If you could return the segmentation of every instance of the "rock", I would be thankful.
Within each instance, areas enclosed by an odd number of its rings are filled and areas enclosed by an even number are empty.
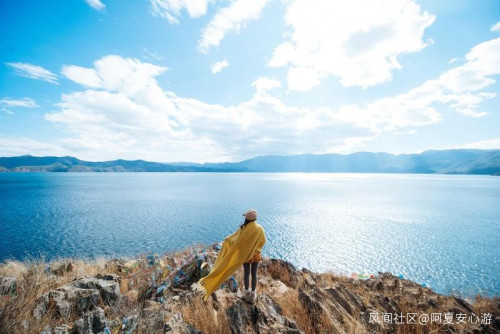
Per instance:
[[[59,314],[63,317],[65,318],[69,316],[71,311],[71,303],[66,299],[66,295],[64,291],[59,290],[55,290],[48,293],[49,299],[49,301],[53,301]],[[73,296],[70,297],[73,298]]]
[[[25,332],[28,332],[30,326],[28,321],[29,320],[25,319],[21,322],[21,327],[23,328]]]
[[[125,260],[114,258],[116,259],[112,259],[106,262],[105,267],[105,269],[112,271],[116,271],[121,273],[123,271],[125,263]]]
[[[13,293],[15,293],[17,286],[17,278],[14,276],[5,276],[0,279],[0,295],[5,295]]]
[[[103,333],[105,328],[107,325],[107,320],[103,309],[97,306],[94,311],[85,313],[82,317],[75,322],[74,329],[75,334],[86,334]]]
[[[361,312],[365,311],[366,307],[360,297],[356,294],[350,291],[346,286],[342,284],[338,286],[325,289],[325,291],[351,315],[355,315]]]
[[[95,278],[109,281],[114,281],[119,283],[121,280],[120,276],[119,275],[106,273],[107,274],[97,274],[95,277]]]
[[[281,295],[291,290],[291,288],[284,284],[282,281],[278,280],[269,279],[268,277],[263,277],[265,278],[259,278],[259,286],[264,287],[266,287],[267,290],[269,295]]]
[[[314,288],[316,286],[316,282],[314,280],[311,276],[311,275],[307,273],[303,275],[304,279],[304,284],[309,288]]]
[[[116,306],[121,296],[118,283],[113,280],[106,280],[95,278],[82,278],[47,293],[41,296],[33,312],[36,319],[41,320],[46,313],[50,303],[53,303],[58,314],[64,317],[69,316],[72,310],[76,310],[80,314],[93,310],[94,306],[102,304],[109,306]]]
[[[177,324],[173,327],[167,324],[164,324],[164,333],[188,334],[202,334],[202,332],[194,327],[190,325],[185,323],[180,323],[182,324]]]
[[[83,278],[69,284],[72,286],[77,287],[83,289],[97,289],[99,292],[103,302],[107,305],[115,306],[121,296],[120,292],[119,285],[116,281],[106,280],[94,278]]]
[[[466,312],[463,313],[472,313],[473,311],[471,305],[464,300],[460,298],[454,296],[453,299],[459,307],[466,311]]]
[[[307,311],[314,323],[318,323],[321,321],[321,317],[326,311],[326,310],[322,303],[318,301],[314,298],[307,292],[299,287],[299,293],[298,298],[302,305]]]
[[[77,308],[80,313],[83,313],[87,311],[92,309],[94,305],[98,305],[99,303],[99,298],[100,296],[98,291],[94,289],[89,289],[91,290],[80,290],[78,294],[79,295],[77,299]]]
[[[375,304],[376,305],[378,309],[382,309],[385,313],[390,313],[394,314],[396,313],[400,314],[400,311],[393,301],[389,298],[386,296],[384,296],[379,295],[374,298]]]
[[[297,286],[299,276],[298,272],[294,266],[290,263],[286,261],[279,259],[270,259],[270,260],[262,262],[260,266],[263,270],[267,272],[273,279],[279,279],[288,286],[293,288]]]
[[[136,315],[128,317],[122,319],[122,333],[127,334],[131,334],[135,332],[138,324],[138,316]]]
[[[297,271],[289,262],[278,260],[264,260],[259,275],[259,297],[254,305],[242,301],[240,292],[232,293],[227,289],[217,289],[210,300],[214,314],[208,313],[210,325],[224,330],[229,325],[231,333],[302,333],[300,329],[317,333],[388,333],[412,330],[408,327],[386,322],[372,322],[371,314],[415,312],[419,313],[446,312],[469,314],[473,311],[486,310],[492,314],[492,324],[473,324],[463,328],[452,325],[441,324],[431,329],[444,333],[500,333],[499,299],[486,300],[473,304],[457,297],[440,295],[409,280],[402,279],[389,273],[380,273],[375,277],[364,280],[325,274],[318,274],[305,270]],[[137,261],[128,264],[128,268],[118,275],[118,265],[126,265],[124,261],[107,263],[109,273],[77,279],[67,284],[57,283],[68,280],[68,276],[42,275],[46,285],[59,287],[41,295],[32,314],[42,327],[52,317],[54,311],[67,319],[55,319],[49,326],[54,326],[79,314],[70,332],[110,334],[111,328],[121,334],[150,333],[202,333],[198,329],[184,321],[179,310],[196,312],[200,306],[199,285],[192,282],[198,274],[191,256],[179,261],[168,260],[164,262],[186,269],[182,274],[169,268],[163,268],[159,258],[153,257],[154,267]],[[0,291],[10,293],[16,279],[12,278],[1,277]],[[291,319],[284,315],[280,305],[291,306],[291,313],[300,316],[296,320],[305,325],[302,329]],[[26,320],[15,324],[21,332],[34,331],[33,324]],[[69,326],[46,327],[46,333],[69,333]],[[170,286],[162,291],[157,288],[166,284],[167,274],[172,274],[169,279],[172,284],[178,274],[181,279],[179,284]],[[139,291],[151,297],[138,302]],[[221,323],[220,311],[225,313],[228,323]],[[124,299],[120,293],[120,284],[126,293]],[[193,314],[197,318],[205,314]],[[14,298],[3,297],[8,301]]]
[[[256,333],[302,333],[298,328],[294,321],[282,315],[282,310],[274,300],[267,295],[260,295],[255,305],[251,305],[238,299],[226,311],[227,316],[230,328],[232,333],[247,333],[247,328],[252,327]]]
[[[70,330],[70,327],[68,325],[64,324],[65,325],[61,325],[54,328],[54,334],[68,334]]]
[[[163,329],[164,333],[169,333],[190,334],[199,334],[203,333],[194,327],[184,322],[181,314],[177,312],[172,315],[167,322],[164,323]]]
[[[306,311],[312,323],[315,327],[315,331],[319,332],[323,331],[327,328],[332,331],[341,333],[345,331],[341,324],[350,323],[357,323],[360,319],[361,309],[366,309],[359,296],[349,293],[347,288],[342,285],[335,287],[329,287],[325,289],[316,284],[312,284],[305,279],[299,290],[298,298],[302,306]]]
[[[50,294],[46,293],[39,298],[38,303],[35,307],[33,314],[36,320],[41,321],[44,316],[47,312],[47,310],[49,302],[49,295]]]
[[[73,264],[70,262],[64,262],[58,265],[53,268],[51,267],[49,271],[55,275],[60,276],[64,275],[64,274],[72,271],[73,269]]]

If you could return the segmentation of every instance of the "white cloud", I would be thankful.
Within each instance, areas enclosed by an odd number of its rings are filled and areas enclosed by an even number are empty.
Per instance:
[[[275,79],[273,79],[265,77],[260,77],[252,83],[252,86],[254,86],[256,91],[256,95],[263,96],[263,95],[267,95],[267,91],[272,90],[270,89],[280,88],[281,86],[281,82]]]
[[[299,91],[307,91],[314,87],[319,86],[321,82],[321,76],[317,71],[317,70],[311,67],[291,67],[288,71],[287,78],[288,86],[290,90]]]
[[[500,31],[500,22],[497,22],[497,23],[491,26],[490,30],[494,32]]]
[[[33,99],[29,98],[13,99],[7,97],[0,100],[0,110],[10,115],[11,115],[15,114],[9,109],[14,108],[22,107],[27,108],[35,108],[39,107]]]
[[[43,67],[26,63],[21,63],[15,62],[17,63],[6,63],[6,65],[14,69],[15,74],[20,76],[44,81],[55,84],[58,84],[58,77],[53,73]]]
[[[63,95],[56,111],[46,114],[45,118],[60,127],[67,136],[59,142],[60,147],[82,158],[92,160],[123,158],[135,159],[140,158],[156,161],[217,161],[238,160],[262,154],[285,154],[341,152],[346,153],[362,147],[384,132],[404,132],[412,134],[418,127],[440,123],[443,117],[437,110],[438,105],[444,106],[468,116],[483,116],[485,111],[477,110],[484,99],[494,98],[495,94],[485,90],[496,81],[491,77],[500,73],[500,43],[500,37],[477,45],[465,56],[465,63],[443,73],[439,76],[403,93],[378,99],[366,104],[347,104],[335,109],[326,107],[322,108],[300,107],[288,105],[270,93],[281,86],[280,82],[271,78],[261,77],[253,82],[255,93],[249,100],[233,105],[218,105],[179,96],[173,92],[163,90],[155,79],[166,72],[166,68],[114,55],[104,57],[94,62],[94,67],[83,70],[94,71],[100,85]],[[89,87],[87,80],[75,80],[85,87]]]
[[[268,0],[234,0],[229,6],[219,9],[215,15],[205,28],[203,29],[201,38],[198,43],[199,49],[204,53],[208,52],[211,47],[218,46],[228,32],[234,30],[238,32],[250,21],[253,20],[258,19]]]
[[[0,100],[0,105],[8,107],[21,107],[32,108],[39,107],[33,99],[29,98],[15,99],[8,98],[4,98]]]
[[[159,87],[156,77],[164,72],[165,68],[117,56],[107,56],[96,61],[93,68],[85,69],[95,71],[101,86],[62,95],[58,111],[46,114],[45,118],[60,127],[68,136],[60,141],[61,148],[83,158],[93,160],[117,158],[141,158],[159,161],[188,160],[208,161],[246,158],[256,154],[317,152],[321,153],[341,150],[360,145],[378,134],[377,130],[337,118],[330,109],[311,109],[288,106],[278,99],[264,92],[280,86],[279,81],[267,78],[260,78],[255,81],[256,95],[249,100],[236,105],[224,106],[181,97],[172,92],[164,91]],[[85,87],[89,87],[88,82],[76,79]]]
[[[77,66],[71,65],[67,66],[65,65],[62,69],[61,73],[67,78],[81,85],[93,88],[98,88],[102,86],[101,80],[94,69],[85,68]]]
[[[151,51],[146,48],[143,48],[143,50],[146,54],[143,58],[149,61],[161,61],[165,60],[164,56],[155,52]]]
[[[179,24],[179,19],[183,10],[186,10],[191,18],[197,18],[202,16],[206,14],[207,10],[207,5],[210,0],[150,0],[151,8],[151,13],[155,16],[159,16],[167,19],[169,23],[174,24]]]
[[[467,54],[465,58],[466,62],[462,65],[449,70],[442,74],[437,80],[431,81],[427,84],[434,85],[441,95],[435,99],[445,103],[451,103],[450,106],[465,116],[480,117],[486,115],[488,112],[477,112],[476,109],[482,101],[496,97],[496,93],[481,91],[496,82],[493,76],[500,74],[500,38],[496,38],[479,44],[473,47]]]
[[[397,135],[413,135],[418,133],[418,131],[413,129],[414,130],[402,131],[395,131],[394,134]]]
[[[500,149],[500,138],[495,138],[497,139],[485,140],[471,143],[455,147],[456,148],[477,149]]]
[[[229,61],[228,63],[227,59],[225,59],[223,60],[215,63],[210,66],[212,74],[214,74],[218,73],[224,68],[229,66]]]
[[[101,11],[105,10],[105,4],[101,2],[103,1],[97,0],[85,0],[86,3],[93,8],[97,10]]]
[[[441,75],[439,79],[446,88],[454,92],[458,93],[470,91],[478,91],[496,82],[491,76],[500,74],[500,38],[496,38],[479,44],[473,47],[466,55],[466,63],[448,71]]]
[[[71,155],[71,152],[63,149],[57,144],[53,144],[31,139],[32,138],[20,137],[8,138],[0,136],[0,156],[17,156],[22,155],[35,154],[41,156],[52,156],[56,155],[58,156]]]
[[[433,23],[435,17],[427,12],[421,10],[420,6],[412,0],[393,0],[375,1],[355,0],[344,2],[325,0],[291,0],[286,2],[286,24],[292,28],[289,39],[276,48],[269,62],[269,67],[288,67],[288,85],[290,90],[306,91],[320,84],[322,79],[331,76],[338,77],[342,85],[348,87],[353,86],[368,87],[392,80],[392,71],[402,68],[398,61],[398,55],[421,51],[429,42],[422,41],[424,30]]]
[[[144,63],[136,59],[125,58],[115,55],[108,55],[94,62],[95,69],[69,65],[63,66],[63,74],[69,79],[84,86],[95,88],[101,88],[110,91],[122,91],[128,94],[136,94],[140,92],[146,92],[153,91],[156,93],[160,89],[154,77],[160,75],[169,69],[167,67]]]
[[[485,111],[476,111],[483,101],[496,97],[495,93],[482,90],[496,82],[491,76],[500,74],[500,37],[479,44],[472,48],[466,56],[466,62],[441,74],[438,78],[429,80],[405,93],[376,100],[364,106],[350,105],[341,107],[338,116],[343,119],[361,123],[367,126],[371,124],[373,128],[380,128],[391,131],[397,128],[435,124],[440,122],[442,118],[435,108],[437,104],[445,105],[467,117],[483,117],[489,113]]]

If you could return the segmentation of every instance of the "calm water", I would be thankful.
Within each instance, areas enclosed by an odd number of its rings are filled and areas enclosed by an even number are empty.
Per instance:
[[[346,274],[388,271],[424,283],[442,293],[456,292],[468,296],[478,293],[500,295],[499,247],[500,237],[500,177],[479,176],[353,174],[133,173],[18,174],[0,173],[0,260],[11,258],[22,259],[28,255],[52,257],[67,256],[90,257],[105,255],[131,255],[147,252],[161,253],[198,242],[210,243],[218,241],[237,228],[242,219],[241,213],[251,206],[259,211],[261,224],[265,227],[268,241],[264,249],[264,255],[287,259],[298,266],[320,271],[330,270]]]

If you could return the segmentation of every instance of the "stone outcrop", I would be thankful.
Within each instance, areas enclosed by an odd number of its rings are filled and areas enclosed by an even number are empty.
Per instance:
[[[114,275],[109,275],[102,278],[82,278],[63,286],[42,295],[33,313],[36,319],[41,320],[46,313],[50,305],[54,305],[58,313],[63,317],[68,317],[75,309],[78,314],[83,314],[88,311],[92,311],[95,307],[99,305],[116,306],[121,297],[119,285]]]
[[[318,274],[305,269],[298,270],[290,263],[277,259],[263,260],[259,269],[258,298],[253,305],[242,300],[241,287],[228,281],[205,302],[201,300],[199,287],[196,282],[213,262],[217,254],[215,247],[204,249],[203,254],[189,253],[174,258],[151,256],[141,259],[127,261],[116,259],[110,260],[101,269],[100,274],[73,279],[79,271],[67,262],[53,267],[45,276],[47,286],[55,287],[37,297],[34,309],[29,311],[30,317],[23,316],[15,325],[6,324],[8,308],[0,308],[0,333],[17,333],[20,327],[25,332],[34,332],[34,328],[43,329],[47,333],[108,334],[115,333],[184,333],[193,334],[217,332],[246,333],[391,333],[395,332],[408,333],[432,332],[441,333],[500,333],[500,303],[498,299],[491,300],[487,308],[491,315],[490,323],[477,323],[459,327],[447,324],[431,327],[406,326],[393,322],[373,321],[372,314],[404,314],[408,312],[423,313],[477,314],[485,307],[457,297],[441,295],[414,282],[386,273],[379,273],[366,279],[357,279],[329,274]],[[25,289],[22,276],[8,275],[0,277],[0,290],[3,300],[14,299]]]
[[[6,295],[15,292],[17,283],[17,280],[15,276],[5,276],[0,278],[0,295]]]
[[[259,297],[254,305],[249,304],[238,297],[229,296],[232,305],[226,309],[226,313],[231,331],[233,333],[246,333],[250,327],[256,333],[282,333],[297,334],[302,333],[294,321],[282,315],[282,311],[279,305],[268,295],[263,295]],[[229,300],[224,303],[228,304]]]
[[[108,321],[106,318],[104,310],[100,307],[96,307],[93,311],[85,313],[80,319],[75,322],[74,329],[75,334],[83,334],[104,333],[104,331],[107,326]]]

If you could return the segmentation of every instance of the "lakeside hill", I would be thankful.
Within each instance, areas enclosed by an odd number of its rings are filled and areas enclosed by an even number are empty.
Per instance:
[[[209,272],[217,256],[220,243],[206,247],[199,246],[160,256],[152,254],[128,259],[104,259],[88,261],[66,259],[48,263],[32,261],[26,262],[8,261],[0,264],[0,333],[114,333],[286,333],[290,334],[313,333],[498,333],[500,329],[500,299],[477,296],[473,301],[439,294],[427,287],[389,273],[366,275],[341,276],[330,273],[315,273],[306,269],[298,270],[289,263],[278,259],[263,259],[259,269],[258,297],[255,304],[249,304],[241,299],[242,268],[210,297],[208,303],[202,300],[197,281]],[[432,314],[441,314],[440,320],[429,321]],[[415,322],[406,321],[408,314],[415,314]]]
[[[117,160],[101,162],[93,162],[81,160],[73,157],[35,157],[30,155],[0,158],[0,171],[7,172],[302,172],[363,173],[417,173],[462,174],[500,175],[500,150],[452,149],[454,150],[432,150],[417,154],[399,154],[360,152],[346,155],[338,154],[328,154],[316,155],[308,154],[288,156],[261,156],[239,162],[209,163],[202,164],[185,162],[162,163],[139,160]]]

